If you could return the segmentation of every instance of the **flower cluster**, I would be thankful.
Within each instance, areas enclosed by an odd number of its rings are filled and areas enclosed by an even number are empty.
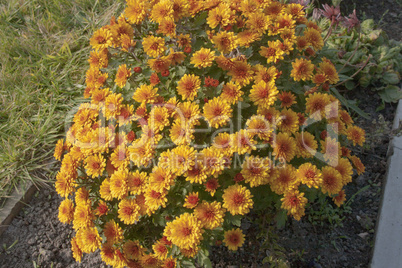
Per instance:
[[[172,267],[202,254],[210,244],[220,240],[231,250],[237,250],[245,241],[244,233],[233,225],[256,206],[280,207],[297,220],[303,216],[308,202],[305,194],[312,192],[330,196],[338,206],[345,200],[344,186],[352,180],[353,166],[359,174],[364,171],[363,163],[346,147],[364,143],[364,131],[353,124],[353,120],[328,89],[339,80],[334,64],[318,54],[324,45],[319,26],[307,20],[301,4],[284,4],[278,1],[222,0],[162,0],[158,1],[128,0],[123,14],[95,32],[90,42],[93,49],[90,54],[84,96],[89,101],[81,104],[64,139],[57,142],[54,156],[62,163],[55,182],[56,190],[64,199],[60,205],[59,218],[62,223],[73,223],[75,235],[71,242],[74,259],[80,261],[83,253],[90,253],[100,249],[103,262],[114,267]],[[271,204],[262,200],[267,195],[273,198]]]

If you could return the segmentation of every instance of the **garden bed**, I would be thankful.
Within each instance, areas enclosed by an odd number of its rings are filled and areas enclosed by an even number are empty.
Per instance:
[[[332,219],[322,219],[318,213],[307,215],[301,221],[289,220],[284,228],[280,229],[271,228],[269,243],[265,247],[261,244],[265,239],[254,239],[260,232],[259,226],[253,223],[252,219],[257,219],[260,215],[249,215],[248,219],[243,220],[242,227],[246,235],[246,241],[244,247],[237,252],[229,252],[225,246],[217,246],[212,249],[210,257],[216,267],[226,267],[230,265],[242,265],[242,267],[261,267],[263,259],[270,255],[275,260],[281,260],[287,263],[292,267],[367,267],[372,253],[375,226],[380,202],[381,190],[386,171],[386,156],[391,133],[390,130],[396,106],[395,104],[387,104],[385,108],[377,113],[376,108],[382,103],[377,95],[366,94],[371,91],[360,90],[355,92],[349,97],[359,99],[363,110],[370,115],[370,119],[359,118],[356,123],[365,129],[368,134],[366,146],[361,152],[356,152],[366,166],[366,172],[360,176],[354,178],[353,183],[349,184],[346,189],[347,198],[354,196],[353,200],[349,201],[344,214],[339,210],[331,210]],[[40,190],[28,206],[23,209],[0,238],[1,251],[0,266],[5,267],[32,267],[33,262],[49,268],[52,262],[55,268],[60,267],[98,267],[102,264],[99,253],[86,254],[81,264],[75,262],[72,256],[70,248],[70,240],[73,234],[72,225],[64,225],[57,219],[58,209],[61,199],[56,193],[54,188]],[[342,221],[336,217],[345,217]],[[274,224],[267,223],[266,228]]]

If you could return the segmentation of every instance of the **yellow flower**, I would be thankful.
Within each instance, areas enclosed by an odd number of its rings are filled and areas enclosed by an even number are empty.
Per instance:
[[[224,99],[220,97],[216,97],[211,100],[207,101],[209,102],[204,105],[204,108],[203,113],[208,123],[211,127],[218,128],[227,124],[227,123],[230,119],[232,112],[232,110],[229,103]]]
[[[194,214],[195,216],[201,223],[202,228],[210,229],[212,230],[213,229],[221,226],[224,220],[224,217],[225,209],[222,208],[220,202],[215,201],[211,203],[204,201],[202,203],[197,206],[194,210]]]
[[[224,235],[224,239],[223,241],[230,250],[235,251],[240,247],[242,246],[245,240],[245,236],[242,231],[242,230],[238,228],[227,231],[225,231]]]
[[[221,31],[216,34],[216,35],[212,37],[212,42],[218,50],[224,54],[226,54],[230,52],[237,47],[237,42],[236,37],[233,32]]]
[[[341,174],[342,178],[342,184],[345,185],[350,182],[352,181],[353,169],[353,168],[349,160],[345,158],[340,158],[338,161],[338,165],[334,168]]]
[[[160,33],[170,37],[173,38],[176,36],[176,25],[173,19],[169,17],[162,20],[159,25],[157,33]]]
[[[125,85],[127,80],[131,75],[131,69],[127,69],[127,65],[125,64],[121,65],[120,65],[118,69],[116,74],[115,83],[121,88],[123,88]]]
[[[169,118],[168,109],[162,106],[154,106],[151,111],[149,115],[148,122],[149,127],[152,129],[156,132],[158,131],[162,131],[165,127],[169,125]]]
[[[58,217],[61,223],[69,223],[73,220],[74,214],[74,203],[69,199],[64,199],[61,203],[59,207],[59,210]]]
[[[77,239],[80,240],[80,244],[82,252],[89,253],[91,253],[101,247],[101,242],[102,240],[96,228],[92,227],[87,227],[89,228],[84,228],[79,230],[77,233]]]
[[[154,167],[149,177],[149,187],[154,190],[160,192],[164,190],[164,189],[169,190],[170,186],[174,184],[175,175],[167,170],[160,167]]]
[[[103,180],[102,184],[101,184],[99,192],[102,199],[107,200],[105,201],[110,201],[114,198],[113,197],[111,193],[110,186],[110,179],[106,178],[108,179]]]
[[[171,128],[170,131],[170,137],[173,143],[177,145],[182,145],[189,144],[194,138],[194,134],[193,136],[194,130],[189,123],[187,123],[178,119],[176,119],[173,123]]]
[[[105,170],[106,164],[106,162],[104,158],[101,154],[96,154],[88,157],[84,159],[86,164],[85,166],[87,175],[93,177],[91,178],[95,178],[102,175],[104,170]]]
[[[229,76],[231,76],[231,80],[235,83],[239,84],[240,86],[244,86],[249,84],[253,79],[253,72],[250,65],[246,62],[242,61],[230,61],[231,65],[230,67],[230,71],[228,73]]]
[[[185,204],[184,202],[183,207],[191,209],[195,208],[200,200],[198,196],[198,192],[192,192],[188,194],[185,199]]]
[[[346,195],[344,190],[342,190],[332,199],[335,204],[339,207],[343,204],[346,199]]]
[[[128,194],[128,190],[127,183],[128,173],[127,169],[123,168],[121,168],[114,172],[110,178],[110,191],[113,198],[122,199]]]
[[[243,101],[243,99],[241,96],[244,94],[242,93],[240,85],[236,84],[232,82],[227,82],[229,83],[224,84],[222,88],[222,92],[220,96],[221,99],[224,99],[231,104],[235,104],[239,101]]]
[[[146,138],[148,139],[143,139],[135,140],[128,148],[130,160],[138,167],[143,166],[147,166],[152,159],[154,155],[154,149],[150,142],[153,140]]]
[[[365,132],[362,128],[355,126],[349,126],[346,131],[346,135],[348,140],[353,142],[353,145],[359,144],[357,145],[363,146],[363,144],[365,141]]]
[[[103,229],[103,234],[105,235],[107,242],[109,242],[113,244],[119,242],[123,239],[123,231],[121,227],[113,220],[109,220],[105,225]]]
[[[278,97],[281,102],[281,107],[284,108],[288,108],[292,106],[292,105],[297,103],[296,100],[296,96],[290,92],[286,91],[282,91],[279,95]]]
[[[304,193],[300,193],[297,189],[293,189],[286,192],[281,200],[282,204],[281,208],[285,208],[288,212],[288,216],[290,213],[296,220],[300,220],[301,218],[305,213],[305,206],[308,202],[307,198],[304,197]]]
[[[283,56],[284,52],[281,48],[281,44],[283,44],[278,40],[274,40],[276,41],[268,41],[268,47],[261,46],[260,54],[262,56],[266,58],[267,58],[267,63],[272,63],[270,62],[276,63],[280,60],[283,60]]]
[[[188,1],[184,0],[172,0],[173,4],[173,15],[175,22],[183,17],[188,16],[189,8],[190,4]]]
[[[173,5],[172,1],[168,0],[162,0],[153,6],[152,9],[150,17],[151,21],[153,21],[159,23],[164,19],[169,18],[173,18]]]
[[[275,101],[277,98],[278,91],[274,81],[273,80],[267,83],[263,81],[261,81],[257,84],[253,85],[249,96],[250,100],[260,107],[268,108],[272,105],[273,105]]]
[[[115,258],[116,248],[110,243],[102,243],[100,253],[102,261],[103,261],[108,265],[115,265]]]
[[[254,146],[258,143],[253,138],[254,135],[246,130],[243,129],[238,132],[233,134],[233,138],[231,139],[233,151],[238,153],[240,155],[246,154],[246,153],[250,154],[252,151],[256,149],[256,146]]]
[[[243,46],[247,48],[254,42],[258,40],[256,39],[259,39],[259,34],[251,30],[244,30],[246,31],[239,32],[237,35],[237,42],[239,46]]]
[[[340,192],[342,188],[343,184],[342,183],[342,177],[340,173],[335,169],[334,168],[329,166],[326,166],[322,168],[322,181],[321,190],[324,194],[327,193],[330,195],[334,195]]]
[[[79,262],[81,262],[82,256],[82,251],[78,245],[77,242],[77,237],[73,237],[71,240],[71,246],[72,254],[75,260]]]
[[[324,57],[321,59],[323,60],[319,65],[319,67],[317,71],[318,74],[322,74],[326,77],[328,82],[332,84],[336,84],[339,80],[339,77],[335,67],[332,62]]]
[[[168,253],[168,249],[166,245],[163,240],[159,239],[156,243],[152,245],[152,248],[156,257],[160,260],[165,260],[167,257]]]
[[[133,224],[138,220],[140,215],[139,212],[139,207],[135,201],[135,199],[131,199],[125,198],[119,202],[118,208],[118,218],[124,222],[126,224]]]
[[[129,240],[128,241],[124,243],[123,248],[124,255],[129,259],[139,260],[145,252],[145,249],[140,245],[139,241],[135,241]]]
[[[278,71],[276,67],[274,66],[267,68],[259,64],[254,66],[255,71],[255,75],[254,80],[255,78],[255,84],[257,84],[262,81],[268,83],[272,81],[275,81],[277,77],[277,73]]]
[[[138,195],[144,192],[146,188],[148,181],[147,173],[143,172],[138,172],[140,171],[136,170],[133,172],[129,172],[128,174],[127,181],[128,191],[133,195]]]
[[[165,228],[164,234],[167,238],[169,240],[174,244],[182,249],[188,249],[197,247],[202,239],[203,230],[202,230],[200,221],[193,215],[188,213],[184,213],[179,216],[171,222],[168,222]]]
[[[151,35],[143,39],[143,40],[142,44],[144,49],[144,51],[148,56],[156,58],[162,55],[162,54],[166,49],[165,43],[163,38],[162,37],[158,37]]]
[[[314,64],[312,64],[310,60],[307,60],[302,58],[298,58],[293,62],[292,63],[292,67],[293,67],[290,75],[294,78],[295,81],[299,81],[301,80],[305,81],[310,80],[313,74],[314,68]]]
[[[56,147],[55,145],[55,150],[54,155],[55,159],[61,161],[61,158],[63,154],[64,148],[64,141],[63,139],[59,139],[57,142]]]
[[[268,183],[268,181],[270,165],[269,159],[264,159],[257,156],[247,156],[242,166],[241,174],[242,174],[245,180],[245,182],[250,184],[250,187],[256,187]]]
[[[128,21],[133,24],[137,24],[141,23],[144,19],[146,15],[146,6],[145,1],[141,0],[127,0],[127,6],[124,11],[124,14]]]
[[[191,102],[197,95],[197,91],[200,87],[201,83],[201,81],[199,77],[193,74],[190,75],[186,74],[178,81],[177,92],[181,95],[183,100],[189,99]]]
[[[296,169],[292,166],[292,165],[288,164],[284,167],[278,168],[276,171],[275,177],[271,179],[270,184],[272,191],[280,195],[291,189],[296,188],[300,183],[300,178],[297,177]]]
[[[224,158],[225,157],[230,157],[232,154],[232,146],[233,142],[230,140],[234,137],[228,133],[224,132],[220,132],[219,134],[214,137],[212,146],[217,150],[221,152]]]
[[[365,167],[364,165],[358,157],[353,155],[354,156],[350,156],[349,158],[352,162],[353,165],[356,169],[358,175],[360,175],[365,172]]]
[[[147,214],[150,215],[154,212],[159,208],[162,207],[166,207],[167,200],[166,196],[168,191],[164,188],[159,191],[154,190],[150,187],[148,187],[145,191],[144,195],[145,197],[145,204],[147,207]]]
[[[217,7],[210,10],[209,9],[207,20],[207,24],[213,29],[217,27],[219,25],[223,26],[227,26],[230,22],[230,18],[232,14],[232,13],[228,5],[224,3],[220,3]]]
[[[207,173],[206,169],[203,165],[201,161],[198,161],[198,159],[196,159],[195,165],[190,167],[186,172],[184,175],[186,180],[192,183],[197,183],[201,184],[205,182],[207,178]]]
[[[86,203],[80,203],[82,204],[77,204],[77,205],[74,211],[73,227],[76,231],[77,230],[81,228],[91,227],[93,224],[92,219],[93,221],[93,215],[90,204]]]
[[[301,165],[300,165],[298,169],[297,170],[297,177],[302,181],[300,182],[306,185],[310,188],[317,188],[317,189],[321,186],[322,182],[322,174],[320,170],[314,165],[310,163],[305,163]]]
[[[282,158],[287,161],[285,162],[289,162],[294,158],[296,151],[296,143],[293,137],[291,137],[288,133],[284,133],[280,132],[282,133],[277,134],[274,140],[273,147],[273,155],[274,155],[276,159],[281,158]]]
[[[224,190],[224,192],[222,196],[223,200],[223,207],[227,209],[232,215],[244,215],[248,213],[252,209],[254,202],[253,204],[252,196],[249,190],[245,187],[239,184],[235,184],[230,186]]]
[[[306,113],[310,115],[311,117],[316,119],[320,119],[320,117],[324,116],[326,108],[330,103],[330,99],[328,94],[321,93],[317,92],[314,93],[309,95],[306,100]]]
[[[320,140],[321,146],[321,151],[323,155],[324,160],[327,161],[328,164],[332,165],[336,165],[338,162],[338,160],[342,153],[340,144],[337,140],[336,138],[326,137],[325,140]]]
[[[260,11],[259,11],[252,13],[248,18],[247,22],[246,20],[246,25],[249,30],[256,32],[260,36],[268,29],[269,21],[268,17],[262,12]]]
[[[247,132],[251,134],[254,138],[256,136],[260,139],[268,142],[272,134],[274,128],[273,127],[268,120],[266,120],[264,116],[260,115],[253,115],[251,118],[246,121]]]
[[[191,58],[191,59],[190,63],[194,65],[195,67],[200,68],[204,68],[212,66],[213,62],[215,58],[215,53],[209,49],[205,48],[201,48],[201,49],[195,52]]]
[[[94,33],[90,40],[90,44],[92,48],[98,51],[112,46],[112,34],[108,29],[104,28],[100,28]]]
[[[284,109],[280,112],[280,116],[279,127],[280,131],[284,132],[295,133],[298,129],[299,131],[299,119],[297,115],[297,113],[290,109]]]
[[[317,30],[313,28],[309,27],[304,31],[304,35],[308,42],[312,45],[314,49],[319,50],[324,46],[324,42],[321,34],[320,31]]]
[[[106,119],[117,118],[118,115],[120,115],[123,99],[122,94],[121,94],[112,93],[108,95],[105,100],[105,107],[104,112]]]
[[[201,162],[207,176],[211,176],[218,177],[222,172],[224,168],[225,160],[222,155],[221,152],[213,147],[209,147],[202,150],[197,155],[197,163]]]

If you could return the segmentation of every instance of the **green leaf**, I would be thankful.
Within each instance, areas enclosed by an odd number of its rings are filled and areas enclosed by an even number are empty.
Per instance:
[[[355,83],[351,80],[349,80],[345,82],[345,86],[348,90],[352,90],[355,86]]]
[[[204,250],[200,250],[197,257],[198,263],[203,267],[208,268],[212,268],[212,264],[208,256],[208,251]]]
[[[194,264],[192,262],[184,260],[185,261],[181,261],[180,266],[180,267],[187,268],[195,268]]]
[[[283,228],[285,225],[287,218],[287,214],[286,210],[282,210],[284,209],[280,210],[276,215],[275,218],[274,218],[277,224],[277,228]]]
[[[388,86],[383,89],[385,90],[380,91],[379,94],[383,101],[388,102],[396,102],[401,99],[402,99],[402,92],[401,88],[398,87],[393,85],[388,85]]]
[[[228,213],[226,217],[225,218],[227,221],[229,223],[236,226],[240,227],[241,225],[241,215],[235,215],[235,216],[229,213]]]
[[[360,24],[362,32],[366,34],[370,34],[374,29],[375,27],[375,23],[373,19],[369,19],[365,20]]]
[[[197,17],[194,22],[194,25],[197,27],[205,23],[206,21],[207,15],[208,17],[208,12],[204,11],[206,12],[204,12],[197,16]]]
[[[385,83],[390,84],[398,84],[400,81],[398,74],[396,72],[388,71],[383,74],[382,79],[383,79]]]
[[[361,116],[367,119],[370,119],[370,116],[354,104],[346,99],[338,92],[336,88],[332,87],[331,90],[335,95],[341,102],[344,106],[353,110]]]

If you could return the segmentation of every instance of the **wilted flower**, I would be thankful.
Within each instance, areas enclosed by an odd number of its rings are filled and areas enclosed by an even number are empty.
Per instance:
[[[335,7],[327,5],[329,4],[324,4],[323,7],[325,9],[321,10],[320,10],[322,15],[330,20],[331,20],[331,22],[336,24],[340,22],[342,20],[339,6]]]
[[[361,24],[360,23],[356,15],[356,11],[354,8],[353,13],[349,14],[349,16],[348,17],[344,17],[344,21],[343,22],[346,28],[347,27],[348,29],[348,33],[352,28],[357,27]]]

